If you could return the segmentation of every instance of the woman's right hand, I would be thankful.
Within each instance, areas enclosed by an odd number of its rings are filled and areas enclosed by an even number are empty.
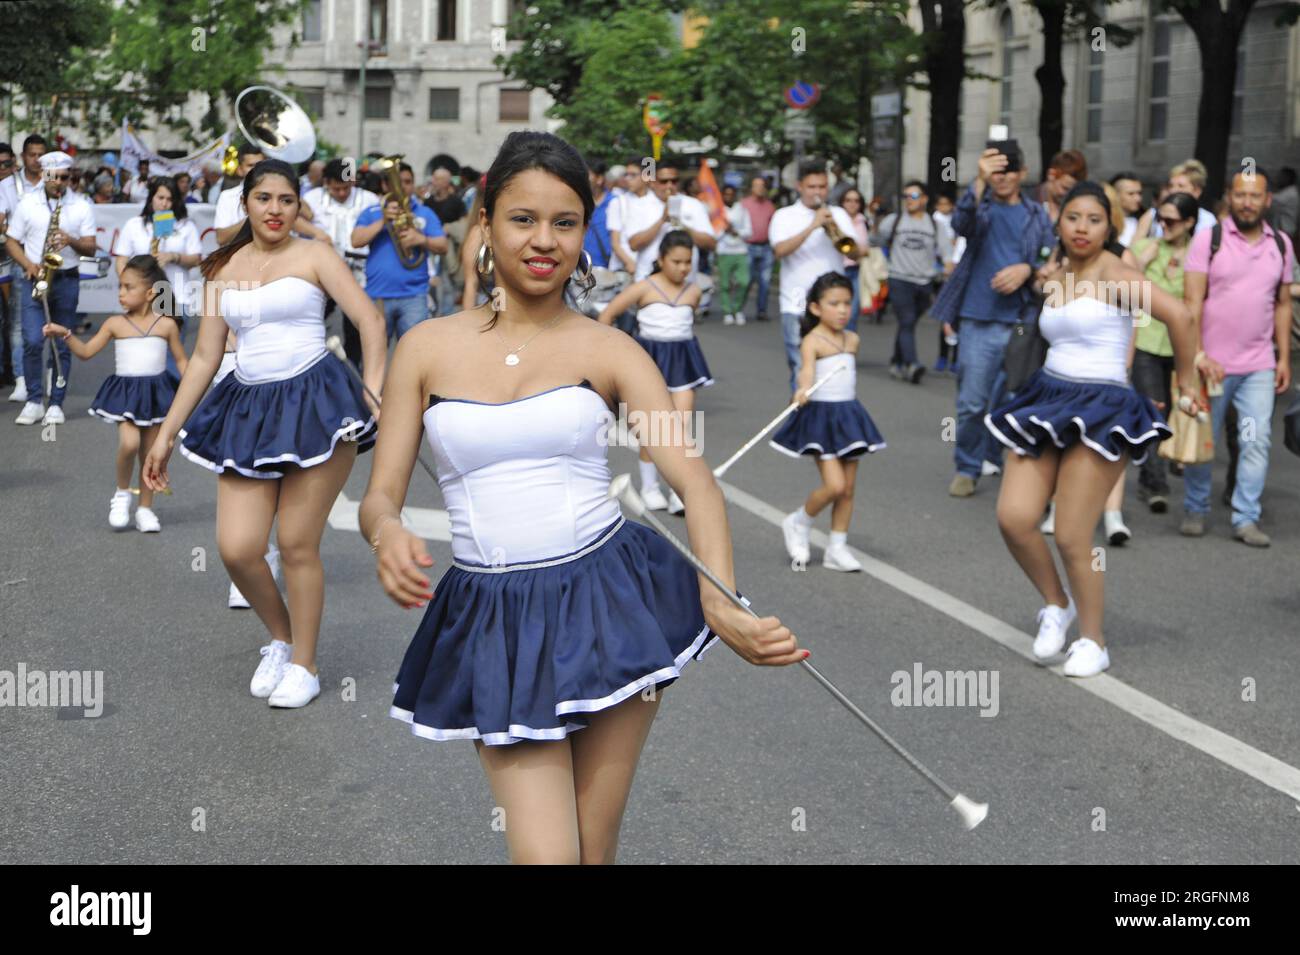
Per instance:
[[[155,439],[146,457],[141,469],[142,481],[150,490],[158,492],[165,491],[169,486],[169,477],[167,471],[168,462],[174,446],[174,438],[160,433]]]
[[[704,605],[704,616],[709,628],[740,656],[752,665],[767,666],[785,666],[799,662],[810,655],[809,651],[799,648],[797,640],[788,628],[775,616],[757,617],[727,601],[726,603],[715,602]]]
[[[405,529],[397,520],[389,518],[377,530],[377,575],[385,592],[392,600],[405,609],[421,607],[434,596],[430,579],[419,569],[433,567],[434,561],[428,554],[423,540]]]

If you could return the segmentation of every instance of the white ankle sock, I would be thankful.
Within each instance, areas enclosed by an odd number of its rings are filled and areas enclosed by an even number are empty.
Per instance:
[[[847,532],[837,532],[832,530],[829,534],[829,548],[840,548],[847,546]]]
[[[644,490],[651,487],[657,487],[659,478],[657,470],[653,462],[648,462],[640,461],[641,488]]]
[[[805,526],[812,526],[814,518],[808,514],[803,506],[802,506],[794,512],[794,519],[799,523]]]

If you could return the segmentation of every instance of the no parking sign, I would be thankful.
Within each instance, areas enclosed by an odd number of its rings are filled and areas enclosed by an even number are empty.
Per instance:
[[[788,105],[795,109],[807,109],[813,106],[820,98],[821,89],[818,84],[800,81],[785,90],[784,97]]]

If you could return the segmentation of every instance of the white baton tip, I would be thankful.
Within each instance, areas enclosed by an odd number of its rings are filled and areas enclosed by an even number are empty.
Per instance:
[[[967,830],[974,829],[984,820],[988,812],[988,803],[977,803],[959,793],[950,804],[960,815]]]
[[[328,338],[325,343],[328,350],[337,356],[346,360],[346,355],[342,346],[341,337],[334,335]]]
[[[644,503],[640,497],[633,488],[631,483],[632,479],[630,474],[622,474],[615,477],[611,482],[608,493],[608,497],[619,500],[631,512],[634,517],[641,517],[645,511]]]

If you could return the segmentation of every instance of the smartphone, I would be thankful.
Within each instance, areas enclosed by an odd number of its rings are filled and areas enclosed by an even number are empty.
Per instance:
[[[1008,127],[1004,124],[991,124],[989,128],[989,134],[985,148],[995,148],[1009,159],[1004,171],[1009,172],[1019,171],[1019,155],[1018,144],[1016,140],[1008,138]]]
[[[668,214],[670,218],[680,221],[681,215],[682,197],[679,195],[673,195],[668,198]]]

